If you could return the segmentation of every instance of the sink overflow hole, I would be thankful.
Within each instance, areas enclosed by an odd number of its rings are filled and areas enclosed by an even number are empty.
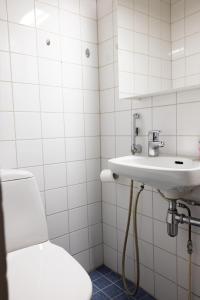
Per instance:
[[[178,164],[183,165],[184,164],[183,161],[175,161],[175,164]]]

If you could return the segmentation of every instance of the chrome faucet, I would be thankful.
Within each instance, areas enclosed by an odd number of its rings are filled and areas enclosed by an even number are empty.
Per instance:
[[[140,114],[136,113],[134,113],[133,116],[133,121],[132,119],[133,125],[132,140],[131,147],[131,151],[134,156],[137,153],[141,153],[142,151],[142,146],[140,144],[136,144],[136,137],[137,137],[139,133],[139,129],[140,128],[136,127],[136,120],[140,118]]]
[[[160,131],[158,130],[151,130],[153,131],[149,131],[148,136],[148,156],[154,157],[159,156],[159,149],[160,147],[164,147],[165,143],[163,141],[159,141],[159,139]]]

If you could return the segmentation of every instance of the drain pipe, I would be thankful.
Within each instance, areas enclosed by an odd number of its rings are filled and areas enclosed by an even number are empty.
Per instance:
[[[177,201],[175,200],[169,200],[168,198],[169,203],[169,207],[168,209],[166,221],[167,223],[167,231],[169,236],[173,237],[177,236],[178,232],[178,225],[181,224],[187,224],[190,226],[195,226],[200,227],[200,219],[198,218],[192,217],[190,213],[187,217],[185,214],[179,214],[177,210],[177,206],[181,207],[182,208],[186,208],[187,206],[181,203],[177,203]]]
[[[192,260],[193,246],[191,236],[192,231],[191,233],[192,226],[195,226],[200,227],[200,219],[191,216],[191,211],[189,207],[185,204],[177,201],[180,200],[186,202],[187,204],[194,205],[198,205],[194,202],[185,201],[185,199],[172,199],[165,197],[165,196],[162,192],[158,190],[158,192],[163,198],[169,202],[169,206],[167,214],[166,223],[167,221],[167,229],[168,235],[172,237],[176,237],[178,234],[178,225],[181,224],[188,224],[188,234],[187,251],[189,256],[188,273],[188,300],[192,300]],[[187,210],[187,216],[184,214],[179,214],[177,210],[177,207],[179,207]]]

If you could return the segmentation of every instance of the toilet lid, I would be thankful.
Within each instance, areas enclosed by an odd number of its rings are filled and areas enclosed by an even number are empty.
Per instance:
[[[11,252],[7,255],[8,269],[9,300],[78,300],[90,300],[92,295],[92,286],[91,281],[87,273],[77,261],[63,249],[48,242]]]

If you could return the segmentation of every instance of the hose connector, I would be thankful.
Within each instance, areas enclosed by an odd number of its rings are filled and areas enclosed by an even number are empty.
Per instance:
[[[187,245],[187,251],[190,256],[193,252],[193,245],[192,240],[188,240]]]

